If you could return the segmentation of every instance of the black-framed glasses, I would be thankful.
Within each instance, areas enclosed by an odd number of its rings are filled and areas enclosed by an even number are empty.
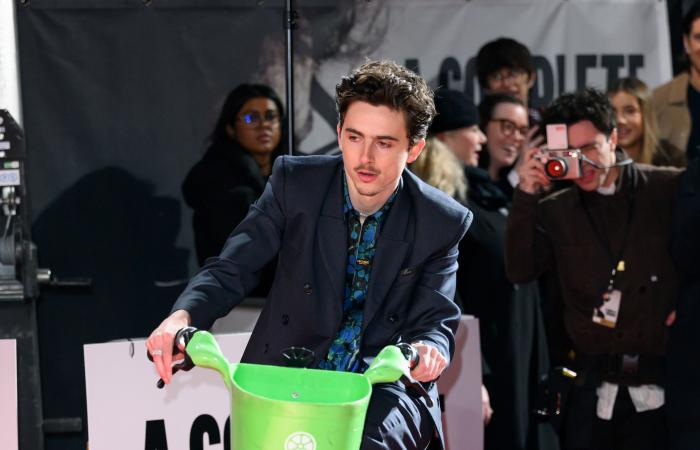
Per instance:
[[[508,119],[502,118],[494,118],[490,120],[493,122],[498,122],[500,126],[500,130],[505,136],[510,137],[514,135],[516,131],[519,132],[522,137],[526,136],[529,130],[528,126],[522,127],[518,127],[516,123]]]
[[[245,114],[238,117],[243,123],[245,125],[249,127],[256,127],[266,121],[271,123],[274,126],[280,125],[279,124],[280,115],[275,111],[271,110],[267,110],[262,114],[256,111]]]

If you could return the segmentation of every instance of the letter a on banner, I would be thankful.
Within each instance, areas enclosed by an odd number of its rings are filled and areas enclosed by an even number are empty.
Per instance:
[[[167,440],[164,420],[152,420],[146,422],[145,445],[145,450],[168,450]]]

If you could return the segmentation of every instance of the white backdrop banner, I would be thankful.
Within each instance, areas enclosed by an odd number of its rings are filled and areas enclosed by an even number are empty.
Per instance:
[[[531,101],[534,106],[546,105],[563,92],[577,90],[585,86],[593,86],[604,89],[615,79],[631,75],[640,78],[652,87],[670,79],[672,71],[666,1],[653,0],[470,0],[385,0],[384,5],[367,23],[356,24],[356,40],[362,40],[362,33],[373,26],[384,30],[383,35],[377,39],[377,33],[364,33],[378,41],[369,55],[360,54],[338,59],[331,58],[321,63],[314,76],[325,93],[332,98],[335,86],[341,77],[368,57],[391,59],[418,70],[434,87],[445,86],[465,92],[478,102],[480,95],[474,67],[474,58],[482,44],[499,37],[511,37],[525,44],[532,52],[537,69],[537,83],[531,92]],[[315,116],[312,130],[302,142],[301,151],[307,153],[333,145],[335,124]]]
[[[482,377],[479,328],[479,320],[471,316],[463,316],[460,326],[455,336],[457,350],[449,368],[440,378],[438,385],[439,391],[442,396],[443,422],[447,450],[483,450],[484,432],[481,401],[481,381]]]
[[[198,368],[174,375],[172,383],[161,390],[156,388],[157,374],[152,364],[146,359],[144,340],[84,345],[89,444],[92,449],[106,450],[131,448],[182,450],[228,450],[230,402],[228,392],[218,373],[211,370]],[[457,340],[459,349],[452,366],[440,380],[440,391],[444,396],[446,432],[452,450],[481,450],[482,436],[480,392],[481,376],[478,331],[478,320],[464,316]],[[217,340],[223,352],[232,363],[239,361],[251,333],[217,335]]]
[[[0,339],[0,449],[7,450],[18,450],[18,419],[17,364],[16,341],[12,339]]]
[[[7,109],[18,123],[22,124],[20,97],[19,76],[15,15],[14,5],[16,2],[9,0],[0,0],[0,109]]]
[[[162,389],[156,387],[158,376],[154,366],[147,360],[144,340],[84,345],[89,445],[92,449],[108,450],[141,448],[146,450],[167,449],[172,450],[223,449],[224,431],[230,411],[229,394],[219,374],[211,370],[196,368],[188,372],[176,373],[171,384]],[[231,362],[239,362],[251,333],[217,335],[217,340],[223,352]]]

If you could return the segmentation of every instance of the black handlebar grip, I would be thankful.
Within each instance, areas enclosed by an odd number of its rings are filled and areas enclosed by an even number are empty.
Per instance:
[[[183,361],[173,365],[172,368],[172,373],[174,374],[180,370],[188,371],[194,367],[194,363],[186,352],[186,347],[194,334],[199,330],[193,327],[186,327],[179,330],[176,334],[173,343],[173,354],[179,352],[183,353],[184,357]],[[160,378],[157,383],[157,387],[161,389],[165,386],[165,382]],[[153,363],[153,358],[150,352],[147,349],[147,358]]]
[[[433,407],[433,402],[429,394],[421,383],[415,380],[409,375],[402,375],[400,380],[407,388],[415,391],[416,393],[424,398],[428,407]],[[420,360],[420,356],[415,348],[408,343],[403,342],[396,345],[401,351],[409,363],[409,369],[411,370],[419,364]]]
[[[189,326],[184,328],[183,328],[176,333],[173,346],[174,344],[173,350],[174,352],[179,351],[186,354],[185,350],[187,345],[190,341],[194,334],[200,330],[194,327]]]
[[[419,364],[420,360],[420,356],[417,351],[413,346],[406,342],[403,342],[396,345],[401,351],[406,359],[408,360],[409,364],[409,369],[413,369]]]

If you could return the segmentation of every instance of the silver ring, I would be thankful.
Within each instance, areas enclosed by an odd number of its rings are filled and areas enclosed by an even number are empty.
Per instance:
[[[163,353],[162,349],[155,349],[151,351],[151,355],[154,356],[162,356],[163,354]]]

